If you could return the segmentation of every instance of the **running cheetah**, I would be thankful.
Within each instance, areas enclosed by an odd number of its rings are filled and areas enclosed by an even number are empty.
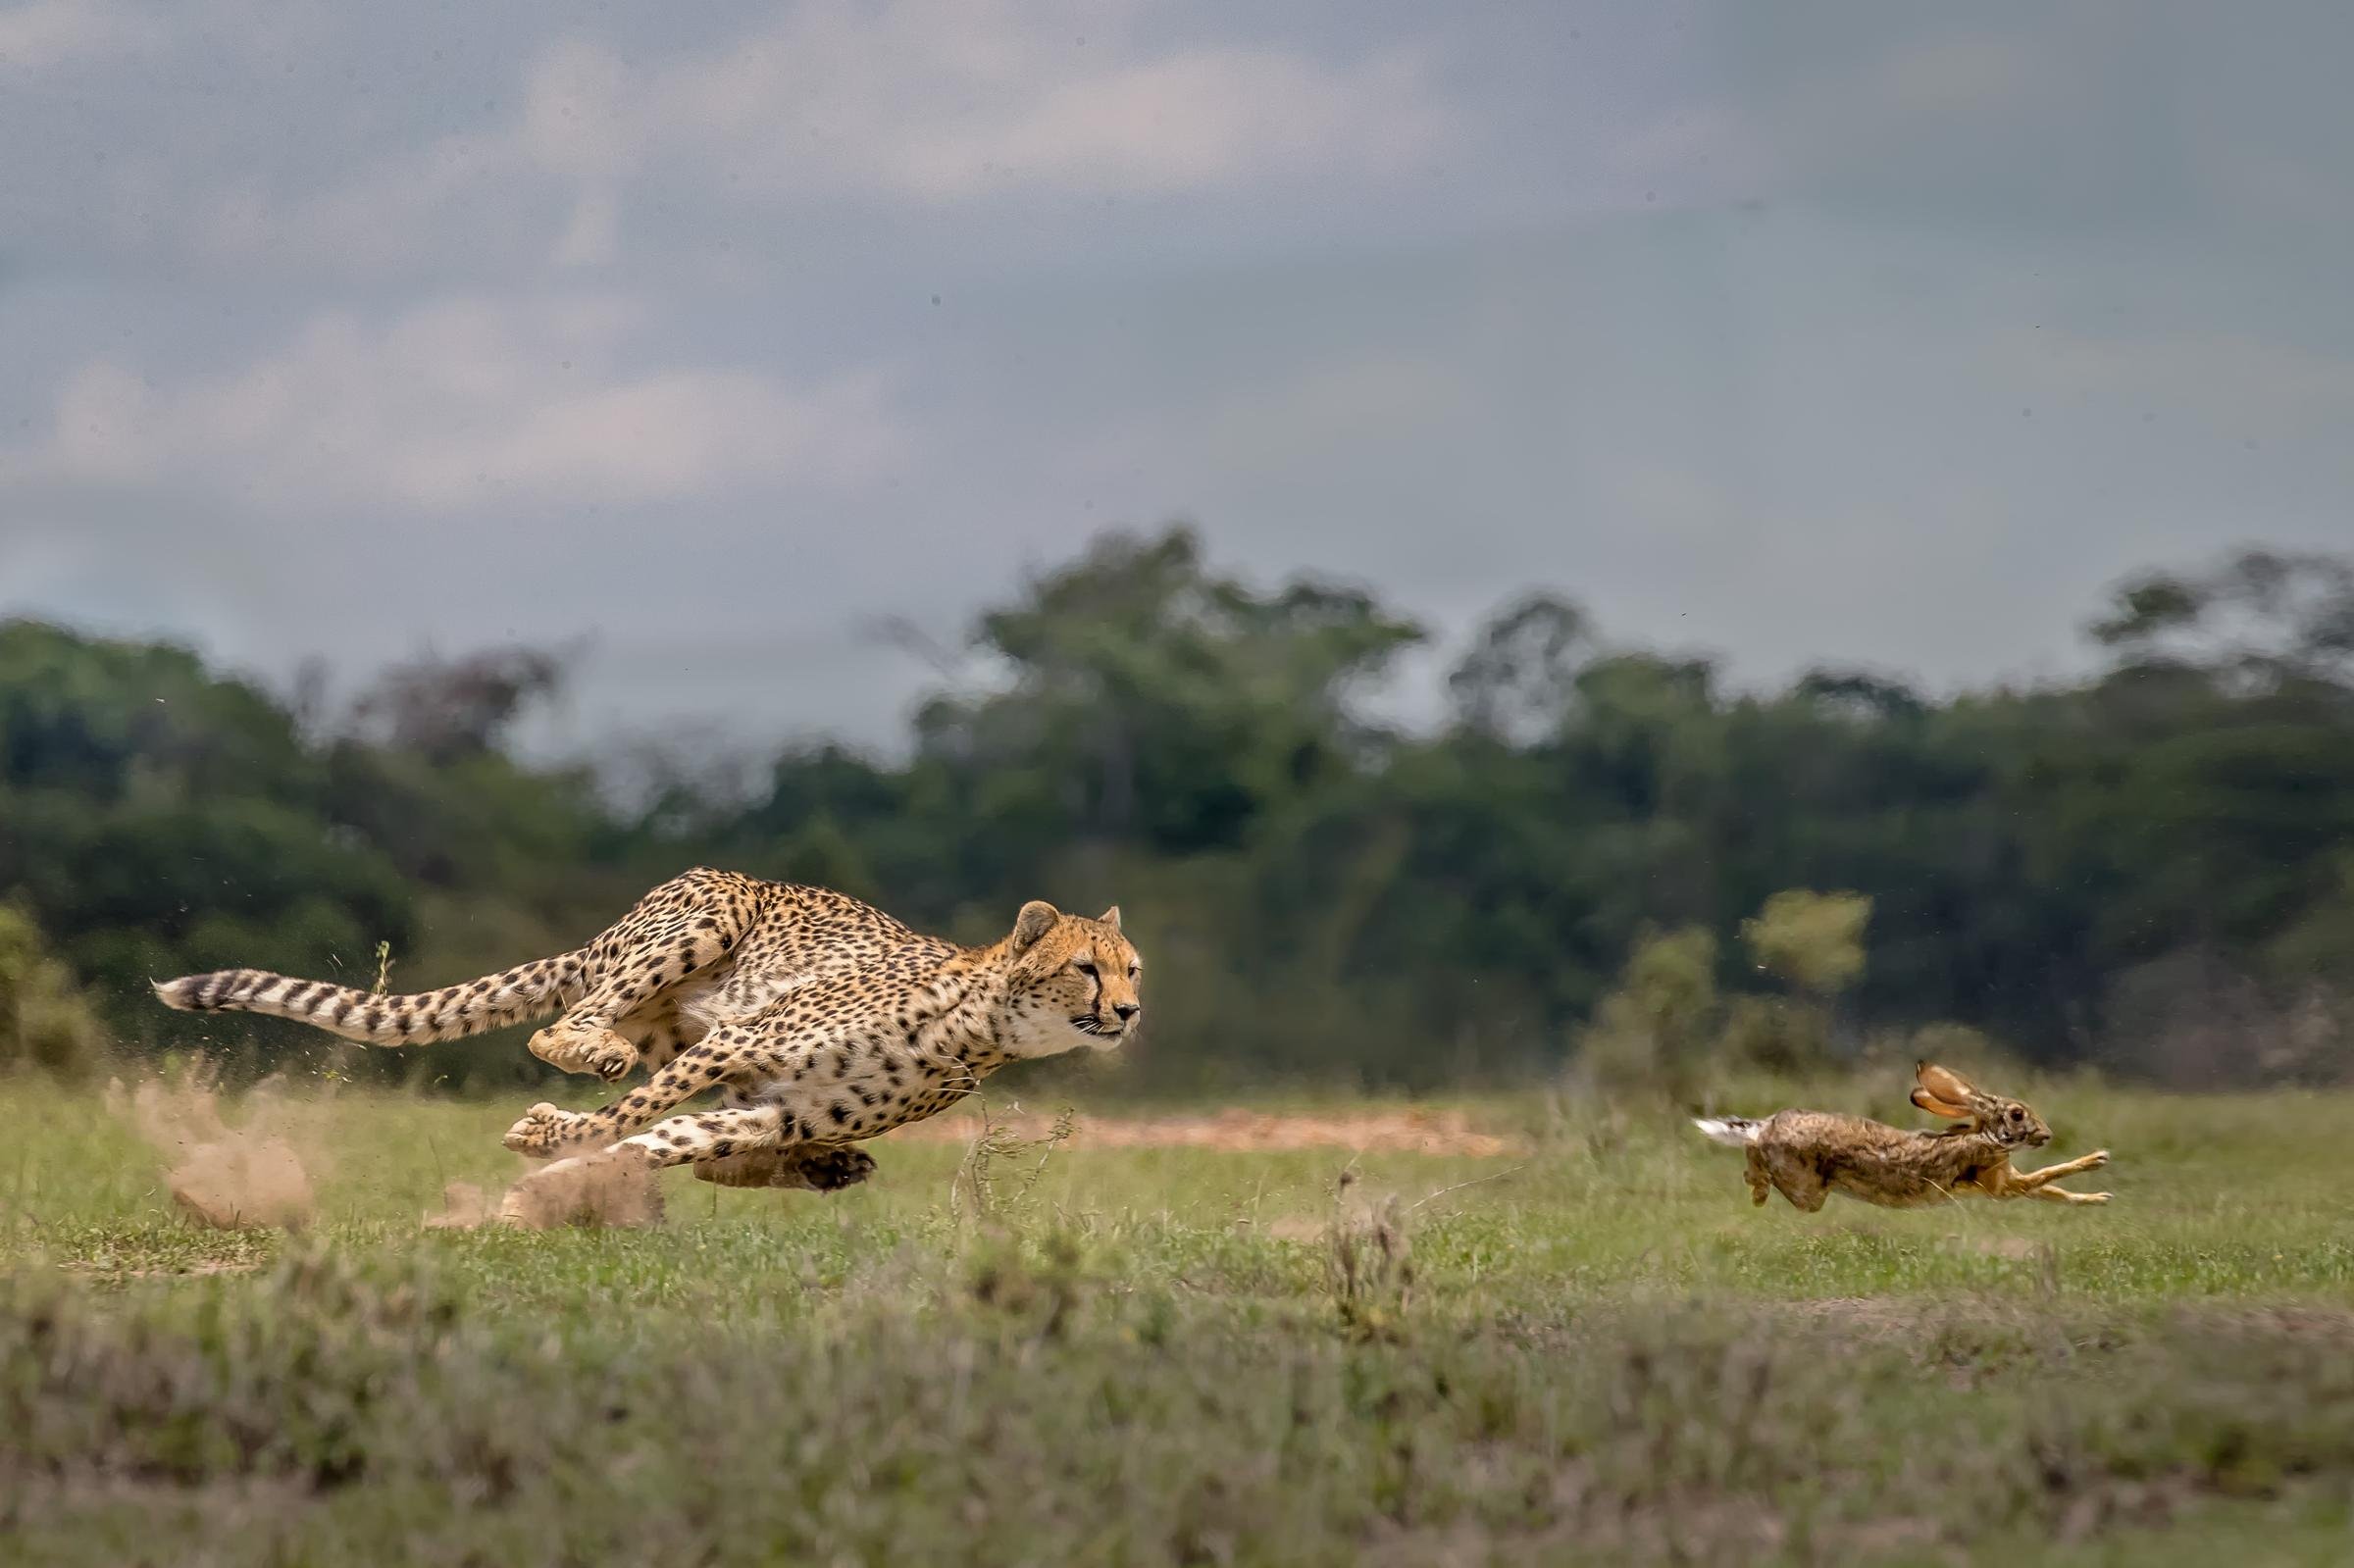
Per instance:
[[[924,935],[844,894],[698,867],[650,891],[619,923],[581,949],[434,991],[391,997],[247,969],[185,977],[154,987],[167,1006],[193,1011],[248,1011],[299,1020],[369,1044],[396,1046],[458,1038],[563,1010],[529,1045],[552,1065],[616,1081],[641,1061],[653,1078],[606,1109],[580,1115],[537,1104],[506,1136],[507,1146],[534,1155],[622,1139],[660,1166],[693,1163],[697,1178],[723,1185],[837,1189],[871,1175],[872,1158],[845,1145],[951,1105],[1006,1061],[1120,1044],[1141,1017],[1140,962],[1112,908],[1097,921],[1064,915],[1044,900],[1025,903],[1005,939],[971,949]],[[630,1137],[690,1096],[716,1086],[723,1093],[718,1110],[668,1119],[640,1137]]]

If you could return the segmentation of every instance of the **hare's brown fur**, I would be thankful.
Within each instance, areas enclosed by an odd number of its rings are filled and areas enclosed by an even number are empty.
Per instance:
[[[1921,1108],[1962,1125],[1936,1132],[1909,1131],[1861,1117],[1819,1111],[1784,1110],[1759,1122],[1731,1117],[1701,1122],[1710,1138],[1746,1148],[1748,1182],[1755,1204],[1764,1205],[1774,1190],[1804,1212],[1818,1212],[1832,1191],[1887,1208],[1943,1203],[1970,1193],[1999,1199],[2024,1197],[2063,1203],[2107,1203],[2112,1194],[2071,1192],[2052,1185],[2059,1178],[2102,1167],[2111,1159],[2106,1149],[2033,1172],[2019,1172],[2010,1165],[2014,1153],[2050,1142],[2049,1127],[2023,1103],[1978,1090],[1959,1074],[1925,1063],[1918,1065],[1914,1102]]]

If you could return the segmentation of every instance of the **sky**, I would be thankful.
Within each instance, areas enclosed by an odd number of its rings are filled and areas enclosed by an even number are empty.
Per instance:
[[[1367,583],[1437,635],[1424,678],[1491,608],[1537,587],[1575,597],[1614,638],[1717,654],[1743,683],[1833,662],[1951,687],[2069,673],[2105,587],[2136,568],[2196,564],[2237,543],[2354,548],[2353,9],[2339,3],[1721,3],[1169,4],[1139,0],[333,5],[309,0],[0,0],[0,612],[179,641],[274,683],[320,656],[346,682],[419,651],[588,638],[555,739],[577,749],[672,728],[755,743],[820,733],[887,746],[935,672],[874,634],[895,617],[947,639],[1102,530],[1193,522],[1218,563],[1265,582],[1301,572]],[[1410,676],[1394,699],[1409,719],[1437,683]]]

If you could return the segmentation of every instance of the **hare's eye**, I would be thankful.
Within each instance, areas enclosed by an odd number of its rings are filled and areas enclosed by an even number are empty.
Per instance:
[[[2009,1119],[2015,1123],[2023,1121],[2024,1113],[2021,1108],[2013,1107],[2009,1112]]]

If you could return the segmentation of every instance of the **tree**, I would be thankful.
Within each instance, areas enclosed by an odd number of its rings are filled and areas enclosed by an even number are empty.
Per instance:
[[[1422,632],[1360,590],[1303,579],[1263,594],[1205,568],[1196,534],[1179,527],[1149,539],[1107,534],[1070,565],[1033,580],[1019,601],[984,614],[972,640],[1008,678],[995,691],[934,701],[918,722],[924,754],[997,776],[990,792],[1011,814],[1084,835],[1139,838],[1156,849],[1179,853],[1236,844],[1270,805],[1350,765],[1359,747],[1349,700]]]
[[[482,650],[449,659],[428,654],[386,670],[355,702],[352,712],[353,731],[377,745],[417,754],[439,766],[496,750],[528,708],[560,693],[573,651],[517,646]]]
[[[2354,683],[2354,560],[2334,555],[2247,549],[2196,573],[2150,572],[2128,579],[2113,591],[2111,610],[2088,627],[2091,636],[2126,664],[2190,669],[2249,690],[2267,691],[2299,684],[2346,687]]]
[[[1472,733],[1523,745],[1547,736],[1561,726],[1575,695],[1580,656],[1595,647],[1589,621],[1579,606],[1555,595],[1539,591],[1512,602],[1482,626],[1448,681],[1458,723]]]

